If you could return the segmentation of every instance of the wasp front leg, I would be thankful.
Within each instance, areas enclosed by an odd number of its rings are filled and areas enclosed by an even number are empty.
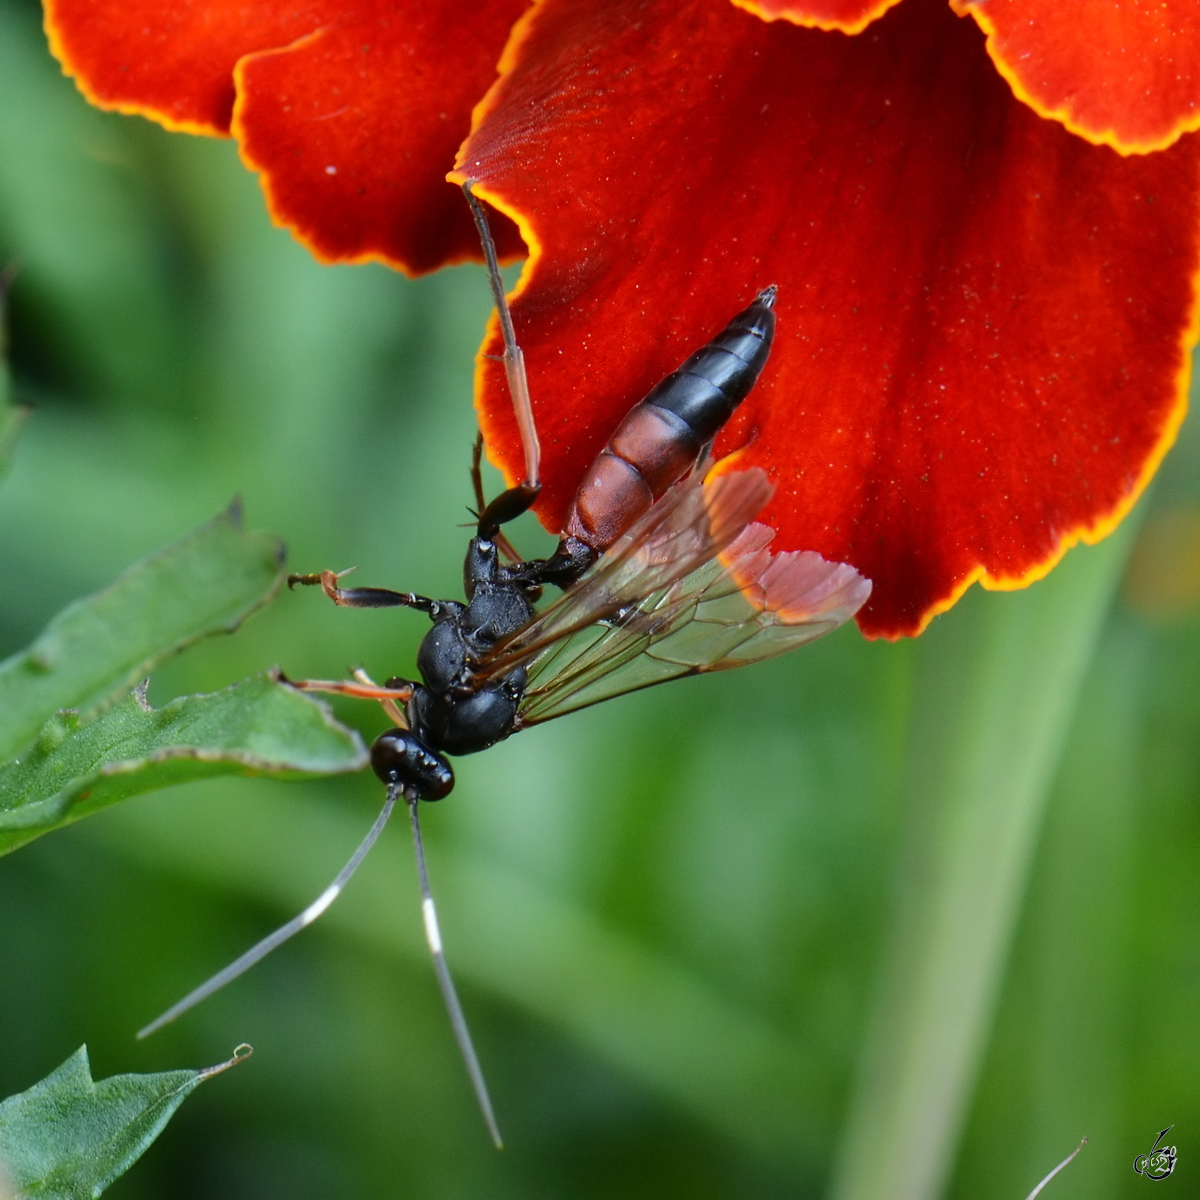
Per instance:
[[[371,700],[378,702],[396,726],[406,730],[410,727],[399,705],[407,703],[412,697],[415,685],[410,682],[399,679],[389,679],[386,686],[377,685],[365,671],[360,668],[353,671],[355,681],[303,680],[291,680],[284,677],[284,681],[297,690],[347,696],[358,699]]]
[[[380,588],[359,588],[343,589],[338,586],[339,580],[349,574],[354,568],[337,573],[327,570],[317,573],[288,575],[288,588],[293,588],[298,584],[304,586],[321,586],[326,595],[339,606],[362,608],[408,607],[417,609],[435,617],[456,603],[435,600],[412,593],[406,593]]]

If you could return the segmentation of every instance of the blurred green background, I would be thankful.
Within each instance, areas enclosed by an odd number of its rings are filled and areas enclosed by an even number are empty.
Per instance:
[[[145,1044],[132,1031],[313,898],[351,852],[381,801],[374,778],[296,785],[224,780],[134,800],[0,860],[0,1097],[30,1086],[86,1040],[96,1075],[211,1064],[250,1041],[253,1061],[201,1089],[111,1196],[136,1197],[793,1197],[856,1196],[853,1163],[876,1152],[867,1079],[896,1021],[880,962],[906,959],[893,914],[924,875],[913,859],[948,741],[970,750],[998,728],[986,705],[944,721],[961,670],[991,686],[979,647],[990,629],[1057,597],[1042,634],[1050,646],[1079,626],[1079,688],[1059,670],[1063,729],[1046,743],[1046,814],[1036,802],[1012,878],[1014,939],[1003,919],[980,968],[973,1051],[903,1102],[916,1112],[937,1109],[940,1078],[959,1078],[933,1157],[952,1197],[1017,1200],[1086,1133],[1092,1144],[1046,1195],[1101,1200],[1145,1188],[1130,1163],[1172,1121],[1179,1195],[1200,1173],[1200,437],[1192,429],[1166,463],[1118,598],[1110,605],[1101,577],[1120,568],[1121,546],[1072,553],[1064,570],[1022,596],[975,593],[917,643],[868,644],[850,627],[806,651],[750,669],[620,699],[459,762],[454,798],[425,814],[431,866],[448,945],[509,1147],[499,1156],[488,1146],[423,950],[410,845],[396,826],[325,920],[222,994]],[[414,282],[379,267],[324,269],[267,219],[257,185],[229,144],[168,135],[146,122],[91,111],[47,55],[32,4],[0,0],[0,257],[21,264],[10,313],[19,396],[36,408],[0,497],[0,656],[21,648],[56,610],[243,495],[249,524],[284,536],[294,570],[359,566],[358,582],[458,596],[468,506],[472,360],[490,304],[482,270],[466,267]],[[377,677],[409,672],[425,623],[417,613],[339,611],[316,592],[287,593],[239,634],[195,647],[155,676],[150,699],[216,688],[278,661],[293,676],[337,677],[359,662]],[[1040,659],[1015,635],[996,659],[1036,694]],[[385,723],[371,706],[337,705],[369,738]],[[1005,770],[1025,752],[1015,744],[988,775],[1004,810]]]

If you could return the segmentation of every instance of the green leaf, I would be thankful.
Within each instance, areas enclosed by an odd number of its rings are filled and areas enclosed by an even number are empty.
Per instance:
[[[196,779],[220,774],[265,775],[287,778],[310,777],[360,770],[368,759],[359,735],[335,722],[325,705],[280,682],[275,673],[255,677],[213,694],[182,697],[155,711],[146,702],[143,687],[87,724],[72,711],[53,715],[28,754],[0,768],[0,853],[5,853],[43,833],[133,795]]]
[[[82,1046],[60,1067],[31,1088],[0,1103],[0,1162],[19,1198],[42,1197],[46,1200],[83,1200],[98,1196],[144,1153],[188,1095],[203,1081],[245,1059],[250,1047],[239,1047],[228,1062],[201,1071],[179,1070],[145,1075],[125,1074],[94,1082],[91,1076],[86,1047]]]
[[[243,532],[240,505],[236,502],[215,519],[130,568],[106,589],[67,607],[55,617],[31,646],[0,663],[0,759],[14,757],[58,709],[79,708],[85,717],[135,685],[153,665],[210,633],[231,632],[275,594],[283,580],[283,545],[275,536]]]

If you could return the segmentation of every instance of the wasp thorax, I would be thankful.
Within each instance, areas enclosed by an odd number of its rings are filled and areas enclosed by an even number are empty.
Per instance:
[[[387,785],[401,787],[406,793],[428,801],[440,800],[450,793],[454,785],[454,773],[445,758],[428,748],[409,732],[397,729],[385,732],[376,740],[371,750],[371,764],[378,777]]]

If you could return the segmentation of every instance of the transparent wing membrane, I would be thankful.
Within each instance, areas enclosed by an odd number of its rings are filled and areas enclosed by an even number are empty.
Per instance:
[[[869,596],[871,584],[848,565],[828,562],[814,552],[771,553],[767,547],[775,531],[752,521],[770,497],[772,489],[761,470],[725,474],[705,485],[697,473],[674,487],[573,587],[509,639],[499,644],[481,665],[481,679],[504,674],[523,664],[529,670],[529,685],[520,709],[521,726],[536,724],[624,693],[691,674],[728,669],[786,652],[826,634],[853,616]]]
[[[616,621],[647,598],[692,572],[731,543],[770,498],[772,489],[763,472],[756,470],[724,476],[705,489],[696,474],[675,485],[565,593],[541,611],[523,628],[497,644],[479,665],[475,676],[482,681],[503,675],[520,665],[529,665],[559,643],[599,622]]]

